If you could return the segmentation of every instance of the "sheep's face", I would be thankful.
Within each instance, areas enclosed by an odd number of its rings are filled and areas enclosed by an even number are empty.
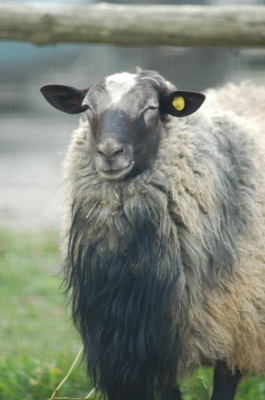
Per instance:
[[[98,173],[104,179],[110,181],[119,181],[131,176],[135,175],[152,166],[157,155],[163,124],[160,117],[166,113],[180,117],[188,115],[197,110],[204,100],[204,96],[198,93],[170,91],[164,80],[157,74],[148,72],[137,74],[120,73],[104,78],[86,90],[80,90],[69,87],[54,85],[43,86],[40,90],[49,103],[59,110],[72,114],[79,113],[84,111],[90,123],[95,165]]]
[[[82,104],[87,107],[86,114],[90,124],[93,138],[94,154],[95,163],[97,171],[104,179],[114,181],[121,180],[128,176],[134,175],[151,166],[156,157],[159,143],[161,128],[158,93],[150,80],[136,78],[138,76],[124,73],[111,76],[104,79],[90,88]]]

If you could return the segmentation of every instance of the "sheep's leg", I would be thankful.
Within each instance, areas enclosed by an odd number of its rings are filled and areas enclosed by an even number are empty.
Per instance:
[[[214,381],[214,388],[211,400],[233,400],[236,393],[236,390],[242,376],[241,372],[237,369],[233,375],[227,366],[226,362],[222,361],[218,361],[215,366]]]
[[[179,389],[178,386],[177,386],[173,388],[170,393],[168,397],[168,395],[166,396],[162,396],[161,400],[181,400],[181,394]]]

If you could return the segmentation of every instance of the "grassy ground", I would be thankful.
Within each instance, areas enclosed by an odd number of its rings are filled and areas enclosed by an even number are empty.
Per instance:
[[[60,285],[62,278],[59,274],[58,232],[47,232],[27,234],[5,232],[1,231],[0,236],[0,367],[0,400],[43,400],[48,399],[71,365],[81,345],[80,341],[69,319],[69,313],[67,313]],[[73,373],[72,377],[58,393],[63,396],[80,397],[86,395],[89,390],[84,369],[81,367]]]
[[[72,326],[60,285],[62,278],[59,274],[58,232],[20,233],[1,231],[0,232],[0,400],[45,400],[50,398],[55,388],[65,376],[81,346],[79,338]],[[200,368],[191,380],[185,381],[182,385],[183,400],[208,400],[212,389],[212,371]],[[81,365],[75,369],[68,380],[58,393],[58,397],[85,397],[92,388],[86,377],[84,369]],[[265,380],[261,378],[249,378],[243,380],[238,391],[237,400],[263,400],[265,396]]]

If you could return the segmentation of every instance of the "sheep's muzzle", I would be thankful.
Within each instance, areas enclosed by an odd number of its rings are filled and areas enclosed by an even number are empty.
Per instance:
[[[126,177],[132,169],[134,165],[133,156],[132,146],[126,144],[122,144],[116,140],[112,138],[107,138],[97,144],[95,154],[95,160],[96,168],[98,172],[102,178],[108,181],[119,181]]]

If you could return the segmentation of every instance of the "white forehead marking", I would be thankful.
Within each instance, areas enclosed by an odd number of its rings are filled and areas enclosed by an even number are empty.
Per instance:
[[[137,75],[124,72],[120,73],[109,76],[106,79],[106,89],[111,97],[111,102],[115,104],[120,103],[123,97],[135,86],[136,82],[136,76]]]

